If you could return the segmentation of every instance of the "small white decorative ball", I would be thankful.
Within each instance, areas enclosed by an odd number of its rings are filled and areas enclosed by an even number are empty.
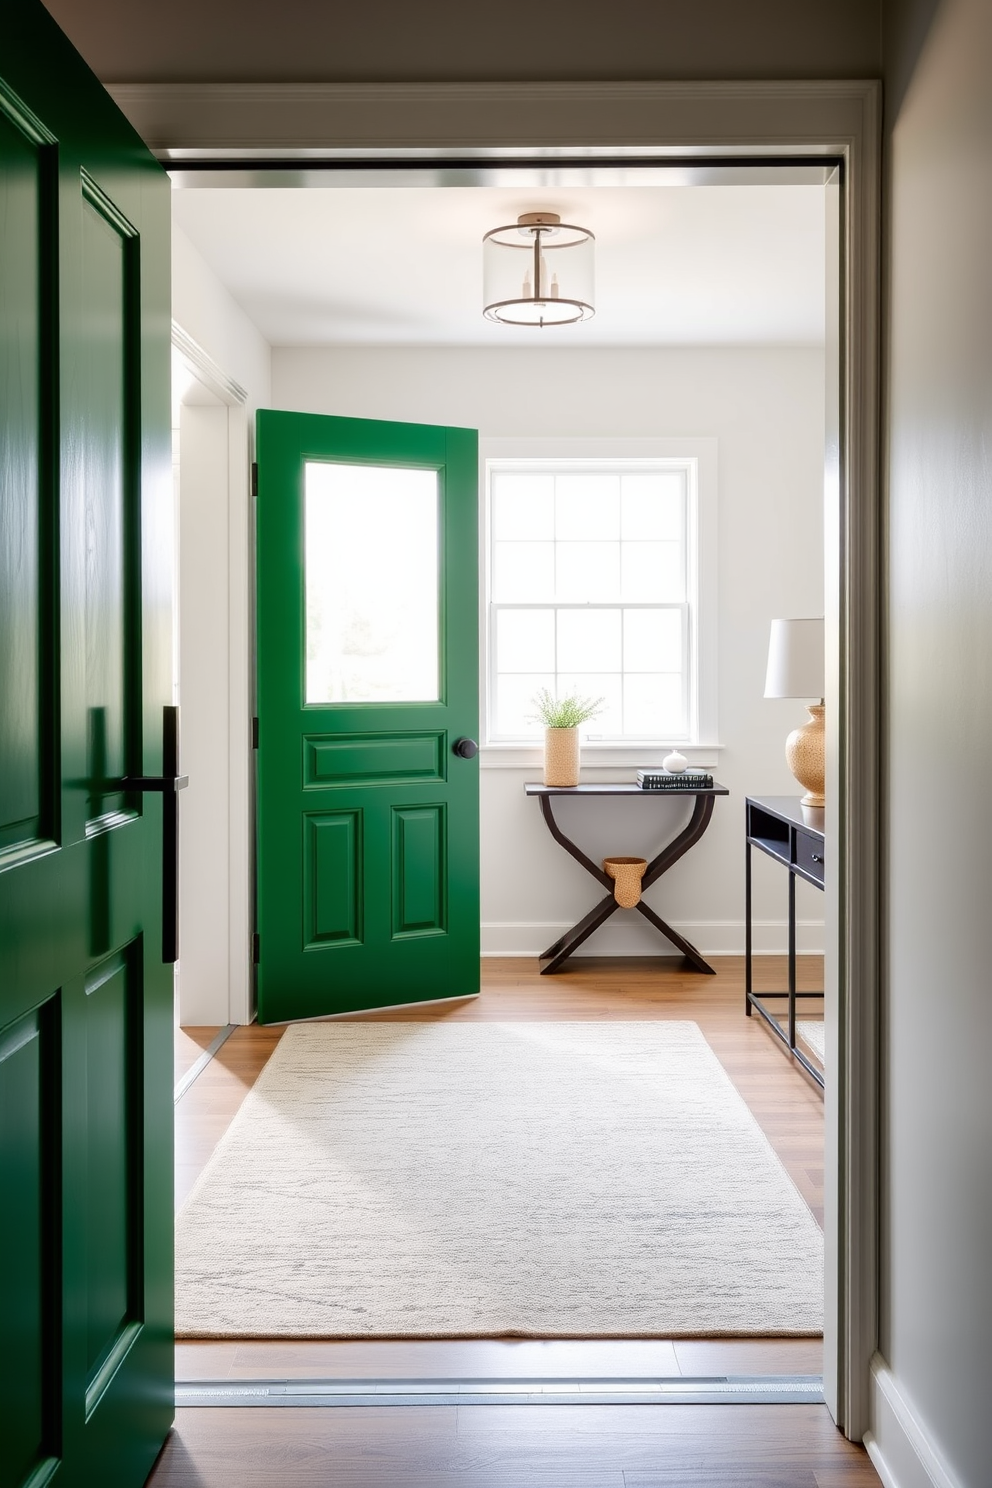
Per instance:
[[[687,758],[677,750],[674,750],[663,759],[663,768],[670,773],[681,773],[686,770],[688,763]]]

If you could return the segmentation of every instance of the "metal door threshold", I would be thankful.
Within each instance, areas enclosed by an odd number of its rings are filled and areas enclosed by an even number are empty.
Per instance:
[[[219,1031],[203,1052],[174,1086],[174,1104],[178,1103],[215,1056],[221,1047],[235,1030],[236,1025],[228,1024]]]
[[[824,1401],[822,1376],[741,1376],[604,1379],[389,1379],[336,1379],[192,1381],[176,1383],[176,1407],[338,1407],[534,1405],[671,1404],[820,1404]]]

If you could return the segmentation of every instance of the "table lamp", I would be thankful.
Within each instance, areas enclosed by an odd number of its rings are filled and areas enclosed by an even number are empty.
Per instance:
[[[818,698],[817,704],[807,704],[809,720],[790,734],[786,743],[786,760],[793,775],[806,792],[802,800],[802,806],[823,807],[825,774],[824,726],[824,622],[822,618],[772,619],[764,697],[769,698]]]

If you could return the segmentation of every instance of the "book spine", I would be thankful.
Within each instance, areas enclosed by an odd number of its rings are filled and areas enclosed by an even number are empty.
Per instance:
[[[712,780],[704,781],[698,780],[684,781],[679,785],[671,785],[655,782],[646,781],[640,783],[640,789],[647,791],[678,793],[679,791],[712,789],[714,784]]]
[[[648,773],[638,774],[638,782],[644,784],[655,784],[674,787],[695,783],[712,783],[714,776],[705,772],[684,772],[677,775],[656,775]]]

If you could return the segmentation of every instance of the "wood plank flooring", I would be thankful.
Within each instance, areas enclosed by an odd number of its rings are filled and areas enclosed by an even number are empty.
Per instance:
[[[834,1428],[824,1407],[810,1406],[527,1406],[295,1409],[202,1409],[182,1411],[149,1482],[153,1488],[350,1488],[878,1488],[878,1480],[863,1450],[846,1442]]]
[[[810,1406],[667,1406],[429,1407],[355,1410],[188,1410],[177,1413],[177,1426],[149,1482],[156,1488],[259,1488],[332,1484],[364,1488],[612,1488],[866,1488],[879,1482],[863,1451],[843,1440],[823,1408]],[[373,1019],[540,1020],[691,1019],[697,1022],[822,1225],[823,1114],[821,1093],[754,1018],[743,1017],[743,959],[719,958],[715,978],[686,973],[680,960],[578,958],[556,977],[540,978],[536,962],[513,959],[483,961],[483,991],[478,999],[354,1016]],[[822,1358],[819,1340],[740,1340],[539,1341],[531,1340],[187,1343],[177,1347],[177,1377],[182,1379],[276,1377],[468,1377],[692,1375],[819,1372]],[[252,1026],[236,1030],[177,1107],[177,1200],[186,1194],[284,1031]],[[761,958],[762,986],[784,986],[784,960]],[[800,959],[801,986],[823,986],[819,958]],[[217,1030],[184,1030],[198,1053]]]

